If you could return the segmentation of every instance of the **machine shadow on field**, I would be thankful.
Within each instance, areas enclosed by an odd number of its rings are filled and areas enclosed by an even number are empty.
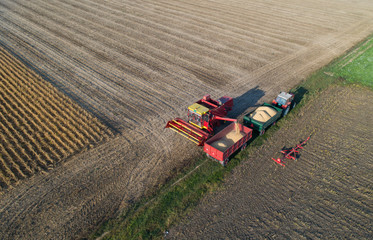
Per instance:
[[[307,89],[303,87],[300,87],[298,88],[293,92],[295,95],[294,99],[296,104],[299,104],[302,99],[304,95],[308,93],[308,90]]]
[[[256,107],[258,102],[265,94],[264,90],[259,89],[259,86],[256,86],[240,96],[233,99],[234,103],[234,105],[233,110],[228,113],[228,117],[235,118],[236,118],[246,111],[249,107]]]

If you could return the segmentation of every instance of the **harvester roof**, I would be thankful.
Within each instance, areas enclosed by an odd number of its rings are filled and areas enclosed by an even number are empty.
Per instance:
[[[202,115],[210,111],[210,109],[200,104],[196,103],[193,104],[188,107],[189,110],[199,114]]]

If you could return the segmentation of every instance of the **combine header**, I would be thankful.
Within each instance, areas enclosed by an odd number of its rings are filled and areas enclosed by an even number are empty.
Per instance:
[[[176,118],[168,122],[165,128],[169,128],[177,132],[195,143],[200,146],[204,145],[205,141],[214,134],[214,128],[220,125],[220,120],[227,121],[231,121],[236,122],[236,119],[226,118],[227,113],[232,110],[233,106],[233,99],[230,97],[224,96],[216,100],[211,99],[209,95],[205,95],[202,99],[191,105],[188,108],[187,114],[188,120],[186,121],[180,118]]]

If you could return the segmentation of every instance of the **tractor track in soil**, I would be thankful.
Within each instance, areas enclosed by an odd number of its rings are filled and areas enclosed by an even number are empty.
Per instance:
[[[84,235],[102,221],[113,216],[120,210],[167,179],[173,171],[200,154],[196,147],[173,133],[163,130],[166,121],[174,117],[184,116],[184,107],[208,92],[214,97],[227,95],[238,98],[253,89],[258,89],[240,103],[240,108],[235,112],[243,112],[257,103],[270,99],[280,90],[285,90],[297,84],[309,74],[338,56],[373,32],[373,4],[367,0],[362,0],[353,4],[342,1],[305,1],[298,3],[289,0],[261,3],[253,1],[183,1],[179,0],[149,1],[116,1],[80,0],[47,1],[41,0],[24,1],[18,0],[0,2],[0,44],[13,53],[55,86],[117,131],[119,136],[100,146],[74,156],[57,168],[47,173],[36,176],[14,188],[4,192],[0,198],[0,234],[1,238],[30,239],[73,238]]]

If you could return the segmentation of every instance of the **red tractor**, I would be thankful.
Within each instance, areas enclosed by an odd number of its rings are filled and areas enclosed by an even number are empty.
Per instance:
[[[292,93],[281,92],[276,98],[276,99],[272,101],[272,105],[283,109],[282,114],[282,116],[286,116],[288,113],[290,109],[294,108],[296,104],[294,100],[294,94]]]
[[[187,111],[188,121],[185,121],[179,118],[176,118],[168,122],[165,128],[169,128],[188,138],[190,140],[196,143],[197,145],[202,146],[208,138],[214,134],[214,128],[220,125],[220,120],[227,121],[237,121],[234,119],[226,118],[227,113],[232,110],[233,106],[233,99],[230,97],[224,96],[216,100],[211,99],[209,95],[205,95],[202,99],[193,104],[189,106]]]

